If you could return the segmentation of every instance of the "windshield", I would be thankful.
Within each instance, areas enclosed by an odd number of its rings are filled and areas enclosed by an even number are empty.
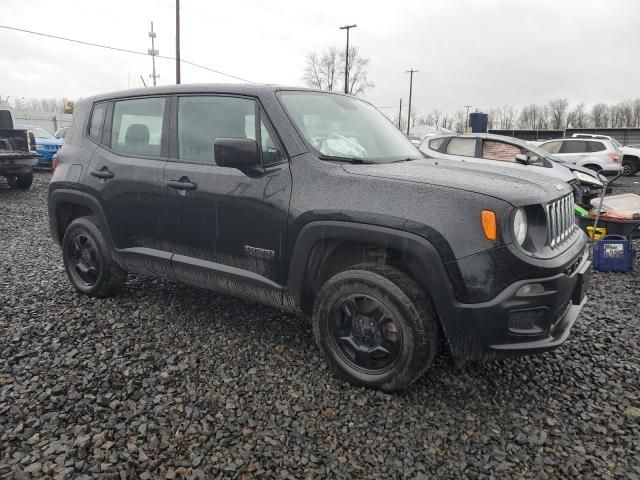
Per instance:
[[[401,132],[381,113],[368,103],[352,97],[318,92],[288,91],[278,95],[298,130],[309,144],[322,156],[362,160],[368,162],[383,163],[400,160],[422,158],[421,154],[405,135]]]

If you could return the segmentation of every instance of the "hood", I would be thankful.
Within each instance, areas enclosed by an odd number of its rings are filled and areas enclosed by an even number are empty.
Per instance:
[[[56,139],[48,139],[40,137],[36,137],[35,140],[36,140],[36,144],[46,146],[62,146],[64,142],[62,140]]]
[[[508,169],[484,165],[472,165],[450,160],[434,159],[422,159],[410,161],[386,164],[345,165],[344,168],[348,173],[418,183],[467,191],[490,196],[510,203],[517,206],[546,203],[571,193],[571,187],[560,180],[555,181],[546,176],[517,169]]]

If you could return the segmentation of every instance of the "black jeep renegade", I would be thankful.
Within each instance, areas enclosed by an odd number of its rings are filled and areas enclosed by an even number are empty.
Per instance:
[[[411,384],[430,366],[442,338],[457,360],[472,360],[545,351],[563,344],[584,303],[590,268],[584,235],[575,225],[570,187],[533,174],[427,159],[378,110],[362,100],[340,94],[269,86],[217,85],[184,85],[125,91],[79,101],[49,189],[49,212],[52,237],[61,245],[65,268],[75,289],[94,297],[107,297],[124,285],[128,272],[164,277],[310,315],[316,340],[332,369],[353,383],[392,391]]]

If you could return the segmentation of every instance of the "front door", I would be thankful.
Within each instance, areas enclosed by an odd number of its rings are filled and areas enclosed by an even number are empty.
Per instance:
[[[169,97],[148,97],[116,101],[110,105],[100,146],[95,150],[86,180],[89,192],[97,198],[103,209],[116,252],[129,269],[141,273],[170,275],[170,252],[164,251],[160,241],[162,229],[164,184],[163,171],[166,162],[165,117],[165,108],[168,104]]]
[[[174,274],[183,281],[201,286],[227,291],[242,296],[278,295],[284,276],[283,254],[286,243],[286,229],[291,186],[291,178],[288,161],[258,103],[251,98],[227,96],[193,95],[174,97],[173,117],[175,126],[173,154],[164,171],[166,222],[165,238],[173,253],[172,264]],[[245,173],[235,169],[218,166],[214,155],[214,143],[217,138],[253,139],[261,146],[261,168]]]

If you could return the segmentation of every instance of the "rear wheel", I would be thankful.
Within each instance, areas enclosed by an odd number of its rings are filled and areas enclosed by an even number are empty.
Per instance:
[[[624,157],[622,163],[623,170],[622,175],[627,176],[631,176],[635,175],[638,171],[639,167],[638,160],[634,159],[635,158]]]
[[[127,272],[114,262],[111,256],[111,252],[100,230],[97,226],[95,217],[82,217],[72,221],[65,232],[62,244],[64,264],[66,272],[73,286],[80,292],[92,297],[103,298],[113,295],[126,282]]]
[[[32,184],[33,180],[33,171],[30,172],[16,175],[7,177],[8,184],[10,188],[15,189],[25,190],[29,189]]]
[[[315,302],[313,314],[313,328],[316,341],[331,368],[341,377],[357,385],[378,388],[388,392],[399,390],[409,385],[419,378],[432,362],[438,347],[438,330],[436,316],[429,300],[413,280],[397,269],[375,264],[364,264],[355,266],[332,277],[322,286]]]

